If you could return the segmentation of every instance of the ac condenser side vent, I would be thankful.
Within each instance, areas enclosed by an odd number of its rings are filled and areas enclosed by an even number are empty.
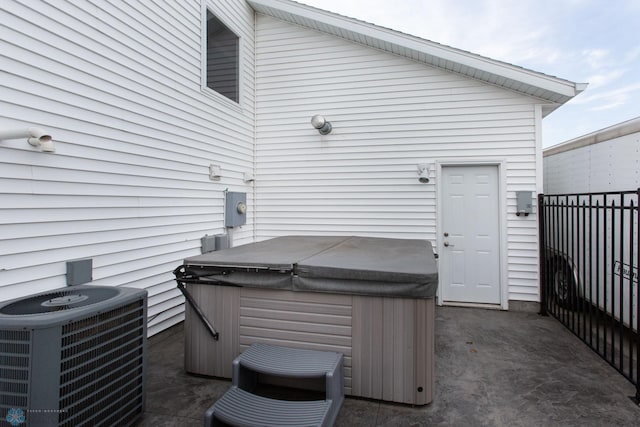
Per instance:
[[[81,285],[26,298],[28,305],[16,300],[0,304],[0,420],[4,420],[10,410],[21,410],[26,421],[20,426],[120,426],[133,425],[144,411],[146,364],[146,329],[147,293],[143,290],[115,287],[111,288]],[[34,301],[48,302],[53,294],[55,298],[82,295],[108,295],[108,298],[93,298],[94,302],[86,303],[86,297],[77,308],[66,304],[64,309],[42,312],[34,305]],[[37,314],[19,315],[6,312],[22,311],[26,307]]]
[[[22,408],[27,407],[28,403],[29,363],[31,331],[0,330],[0,408]]]

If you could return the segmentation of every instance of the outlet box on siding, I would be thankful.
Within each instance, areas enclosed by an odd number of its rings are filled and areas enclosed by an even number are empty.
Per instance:
[[[90,257],[89,259],[85,259],[69,261],[66,264],[66,282],[68,286],[78,285],[90,282],[93,280],[92,275],[92,260]]]

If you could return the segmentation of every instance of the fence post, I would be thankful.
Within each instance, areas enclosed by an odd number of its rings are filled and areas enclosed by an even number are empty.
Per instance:
[[[636,294],[636,331],[635,335],[636,341],[636,393],[635,400],[636,404],[640,405],[640,277],[637,277]],[[636,203],[637,223],[640,229],[640,188],[637,188],[636,194],[637,196]],[[640,238],[636,250],[636,269],[640,272]],[[630,289],[633,289],[633,266],[630,264]],[[631,330],[633,330],[633,321],[630,319]],[[633,352],[631,352],[631,357],[633,357]],[[637,233],[639,230],[635,229]]]
[[[539,249],[539,266],[540,300],[540,309],[539,314],[547,317],[547,300],[545,280],[546,274],[546,256],[545,258],[546,244],[544,198],[544,193],[539,193],[538,198],[537,210],[538,216],[538,225],[539,229],[538,233]]]

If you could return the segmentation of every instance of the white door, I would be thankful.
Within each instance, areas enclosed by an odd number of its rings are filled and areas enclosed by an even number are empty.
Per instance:
[[[440,240],[440,257],[441,289],[443,301],[450,302],[500,304],[500,252],[498,167],[490,165],[472,165],[468,166],[442,166],[442,226]]]

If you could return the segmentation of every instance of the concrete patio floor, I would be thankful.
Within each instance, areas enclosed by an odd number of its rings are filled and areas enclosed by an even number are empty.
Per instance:
[[[436,311],[436,389],[434,401],[429,405],[418,407],[347,397],[336,421],[336,426],[640,426],[640,407],[629,398],[635,395],[635,387],[554,319],[534,313],[451,307],[438,307]],[[137,427],[202,426],[204,411],[228,389],[230,381],[194,376],[185,373],[183,365],[184,340],[183,325],[179,325],[150,338],[146,410]]]

